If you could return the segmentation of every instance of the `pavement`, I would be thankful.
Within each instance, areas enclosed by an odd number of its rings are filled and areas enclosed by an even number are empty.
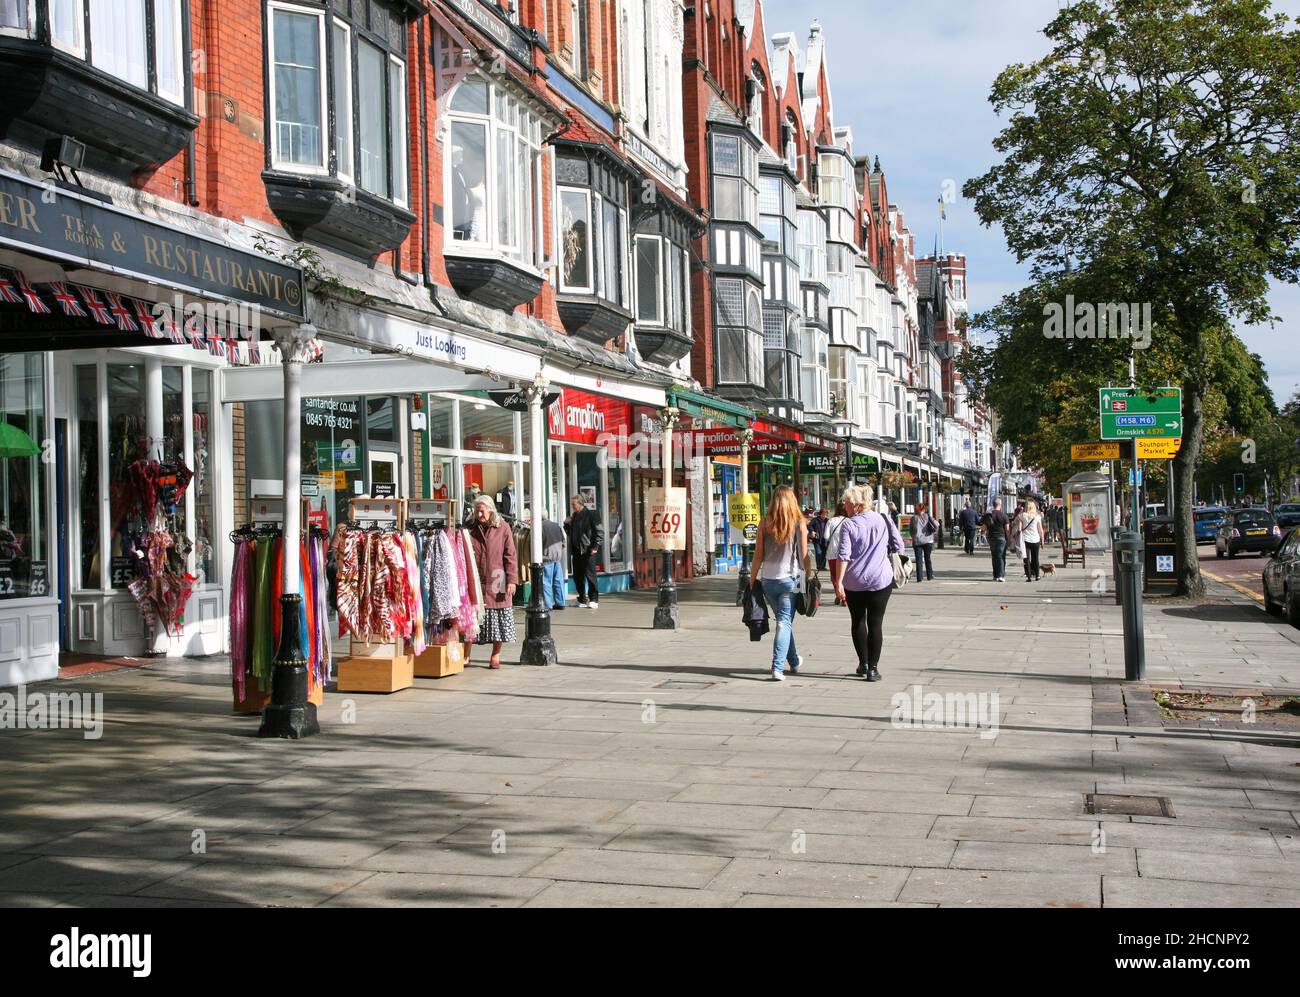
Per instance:
[[[680,631],[652,631],[653,591],[604,597],[597,612],[571,608],[555,617],[561,666],[473,669],[392,695],[326,694],[320,736],[300,742],[258,740],[256,718],[232,716],[225,660],[181,660],[43,684],[26,693],[102,693],[104,726],[97,740],[76,729],[0,730],[0,905],[135,906],[289,905],[680,906],[1300,906],[1300,739],[1266,729],[1174,730],[1162,725],[1148,688],[1125,684],[1119,613],[1094,566],[1062,570],[1038,583],[990,581],[986,556],[936,551],[936,581],[896,591],[889,606],[881,683],[856,679],[846,611],[827,602],[815,619],[795,618],[803,672],[778,684],[768,679],[772,637],[751,644],[734,605],[735,575],[698,580],[680,588]],[[1300,636],[1233,591],[1217,588],[1211,603],[1146,605],[1148,683],[1189,688],[1300,690]],[[1085,794],[1166,798],[1174,817],[1089,812]]]

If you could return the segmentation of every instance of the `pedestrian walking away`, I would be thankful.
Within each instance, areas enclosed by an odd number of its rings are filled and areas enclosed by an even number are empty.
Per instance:
[[[566,520],[569,548],[573,558],[573,574],[577,595],[577,605],[581,608],[598,609],[597,571],[596,566],[600,548],[604,541],[603,532],[598,518],[594,512],[586,507],[584,498],[580,495],[571,497],[571,514]]]
[[[827,508],[821,507],[809,523],[809,539],[814,548],[818,570],[824,570],[826,566],[830,521]]]
[[[964,534],[965,544],[965,553],[970,556],[975,554],[976,532],[980,522],[980,515],[968,499],[959,517],[960,524]]]
[[[565,568],[566,536],[561,525],[543,516],[542,522],[543,554],[543,596],[547,610],[564,610],[566,606],[566,581]]]
[[[853,485],[844,491],[843,502],[848,516],[841,526],[834,556],[843,566],[836,582],[837,595],[849,606],[852,638],[858,660],[857,673],[868,681],[879,681],[881,677],[878,668],[883,646],[883,623],[894,580],[894,573],[890,555],[903,552],[905,548],[899,530],[890,517],[871,511],[872,489],[868,486]]]
[[[989,545],[992,562],[993,579],[998,582],[1005,582],[1005,562],[1007,546],[1007,533],[1009,522],[1007,515],[1002,511],[1002,499],[995,499],[992,506],[985,514],[982,521]]]
[[[1040,553],[1043,537],[1043,520],[1036,502],[1031,499],[1026,502],[1025,509],[1018,517],[1020,526],[1019,533],[1025,551],[1026,575],[1027,580],[1037,581],[1041,578]]]
[[[838,578],[843,570],[843,563],[833,559],[838,547],[839,531],[846,517],[844,511],[843,503],[839,502],[836,507],[836,515],[828,520],[826,532],[826,542],[831,584],[832,589],[836,591],[835,605],[844,605],[843,601],[838,594]]]
[[[517,639],[512,603],[518,583],[517,552],[511,528],[501,517],[491,496],[481,492],[474,500],[473,521],[469,532],[486,606],[485,617],[479,632],[478,644],[492,644],[489,668],[499,669],[502,643],[514,643]]]
[[[911,526],[916,567],[916,581],[919,583],[925,580],[933,581],[932,553],[940,526],[922,502],[915,505],[915,513]]]
[[[803,661],[797,652],[793,630],[796,596],[804,590],[806,579],[804,567],[808,554],[808,533],[792,488],[784,485],[777,487],[769,504],[767,512],[760,524],[754,554],[754,563],[759,565],[756,581],[760,583],[776,626],[771,669],[771,679],[782,682],[787,664],[791,674],[797,674]]]

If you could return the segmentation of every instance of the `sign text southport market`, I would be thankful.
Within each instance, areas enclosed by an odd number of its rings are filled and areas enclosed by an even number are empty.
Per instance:
[[[186,290],[223,296],[300,319],[305,319],[301,269],[166,226],[61,188],[41,185],[0,170],[0,243],[90,268],[108,270]]]

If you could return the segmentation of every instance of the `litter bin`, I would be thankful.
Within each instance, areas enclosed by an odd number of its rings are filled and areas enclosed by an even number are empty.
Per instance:
[[[1149,518],[1143,523],[1144,553],[1143,561],[1144,573],[1143,594],[1172,594],[1177,590],[1179,562],[1177,550],[1176,525],[1174,517],[1162,516]]]

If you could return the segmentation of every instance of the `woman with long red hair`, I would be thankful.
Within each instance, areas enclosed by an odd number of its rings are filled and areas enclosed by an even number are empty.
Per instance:
[[[797,674],[803,660],[796,650],[793,632],[793,620],[796,596],[804,588],[804,568],[808,547],[808,534],[803,515],[792,489],[783,485],[775,489],[765,516],[760,523],[753,561],[759,566],[755,577],[772,609],[776,624],[771,676],[774,681],[783,681],[786,665],[792,674]]]

